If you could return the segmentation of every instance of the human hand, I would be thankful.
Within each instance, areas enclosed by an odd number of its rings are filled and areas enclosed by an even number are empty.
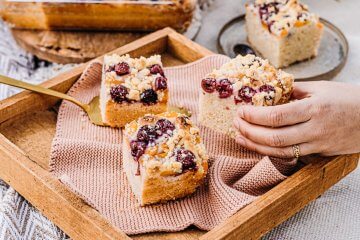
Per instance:
[[[347,154],[360,152],[360,86],[342,83],[323,81],[317,82],[301,82],[295,83],[293,97],[296,101],[282,105],[267,107],[260,107],[245,105],[239,107],[238,112],[234,120],[235,127],[238,131],[236,141],[244,147],[265,155],[288,158],[294,157],[293,145],[299,145],[302,156],[314,153],[319,153],[326,156],[333,155]]]

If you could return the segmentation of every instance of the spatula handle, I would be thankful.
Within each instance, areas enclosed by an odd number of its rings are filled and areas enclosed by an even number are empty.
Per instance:
[[[35,85],[21,81],[11,78],[6,76],[0,75],[0,83],[24,89],[43,94],[48,95],[62,99],[64,99],[74,103],[79,106],[85,110],[87,110],[87,105],[82,103],[74,98],[70,96],[60,92],[51,89],[45,88],[39,85]]]

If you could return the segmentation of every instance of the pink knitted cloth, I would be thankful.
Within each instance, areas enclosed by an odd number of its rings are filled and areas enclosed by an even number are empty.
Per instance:
[[[201,229],[209,230],[285,179],[287,174],[291,172],[297,161],[291,160],[271,159],[243,149],[227,136],[217,133],[210,129],[200,126],[201,134],[211,159],[208,176],[204,185],[199,188],[195,194],[183,199],[162,204],[140,207],[133,195],[125,175],[122,170],[122,154],[121,149],[122,135],[121,130],[92,125],[83,111],[78,107],[71,103],[64,101],[59,110],[56,135],[53,141],[50,166],[53,174],[88,203],[96,209],[110,222],[128,234],[134,234],[157,231],[176,231],[181,230],[193,224]],[[221,55],[213,55],[190,64],[178,67],[165,68],[165,73],[169,80],[170,97],[170,105],[183,106],[191,110],[193,114],[192,119],[197,124],[198,102],[199,88],[201,79],[214,68],[218,68],[230,59]],[[68,94],[84,102],[88,102],[99,93],[101,74],[101,63],[93,62],[88,67],[78,81],[70,90]]]

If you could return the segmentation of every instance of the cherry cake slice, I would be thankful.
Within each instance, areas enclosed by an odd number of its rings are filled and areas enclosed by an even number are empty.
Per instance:
[[[208,167],[208,156],[200,137],[199,130],[187,116],[173,112],[166,112],[158,115],[146,115],[126,125],[124,133],[123,148],[123,159],[124,169],[133,192],[141,205],[157,203],[181,198],[193,193],[196,189],[203,181],[206,175]]]
[[[143,57],[137,58],[132,58],[128,55],[121,56],[114,54],[105,56],[104,59],[100,97],[100,106],[103,122],[108,125],[114,127],[122,127],[126,124],[148,113],[156,114],[166,111],[168,99],[168,81],[164,73],[160,55],[155,55],[148,58]]]
[[[255,2],[246,6],[246,27],[248,39],[252,46],[261,53],[261,55],[269,60],[271,64],[278,68],[287,66],[298,61],[302,61],[317,56],[321,38],[323,33],[323,25],[316,14],[309,12],[308,7],[297,0],[256,0]]]
[[[282,104],[288,102],[293,89],[293,84],[294,76],[283,71],[275,69],[269,62],[253,55],[249,55],[243,56],[239,55],[203,78],[201,82],[201,90],[199,100],[199,120],[201,124],[224,134],[232,133],[232,127],[233,119],[236,113],[238,106],[243,105],[268,106]]]

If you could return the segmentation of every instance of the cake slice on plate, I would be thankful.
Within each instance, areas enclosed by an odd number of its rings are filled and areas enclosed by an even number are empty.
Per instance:
[[[198,128],[194,126],[187,116],[173,112],[167,112],[157,115],[147,115],[126,125],[124,132],[123,149],[123,164],[125,172],[134,194],[141,205],[163,202],[183,197],[193,193],[196,189],[203,181],[206,175],[208,167],[208,157],[204,147],[201,141]]]
[[[308,7],[296,0],[256,0],[254,4],[250,4],[246,6],[246,26],[249,42],[263,57],[269,60],[271,64],[278,68],[287,66],[295,62],[309,59],[317,55],[320,42],[323,31],[323,26],[318,16],[308,11]]]
[[[161,58],[158,54],[147,58],[143,57],[137,58],[132,58],[128,55],[121,56],[114,54],[105,56],[104,59],[100,97],[100,107],[103,122],[112,127],[122,127],[126,124],[148,113],[156,114],[167,111],[168,93],[167,77],[166,79],[162,66]]]
[[[206,76],[201,82],[201,91],[199,99],[199,120],[201,124],[222,133],[226,134],[231,133],[233,120],[234,116],[239,105],[249,104],[259,106],[271,106],[286,103],[290,98],[293,88],[293,76],[281,70],[277,70],[269,64],[268,60],[264,60],[253,55],[242,56],[238,56]]]

